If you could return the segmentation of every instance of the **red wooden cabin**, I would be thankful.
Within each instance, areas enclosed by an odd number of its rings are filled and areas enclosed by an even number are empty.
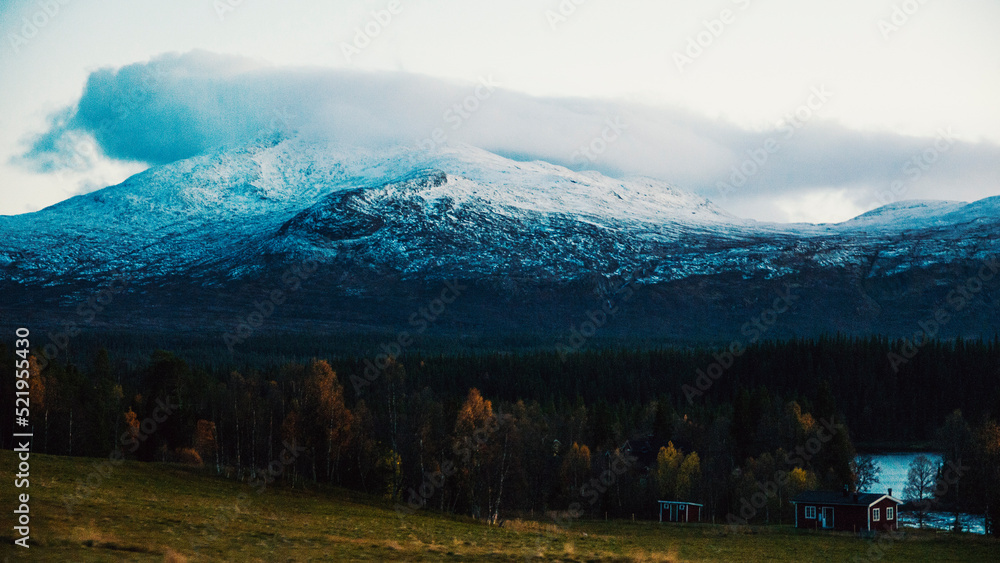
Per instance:
[[[791,501],[795,507],[795,525],[799,528],[836,530],[856,532],[869,531],[887,531],[896,530],[898,526],[898,507],[903,501],[892,496],[892,488],[887,494],[875,493],[859,493],[816,491],[806,491],[799,494]]]

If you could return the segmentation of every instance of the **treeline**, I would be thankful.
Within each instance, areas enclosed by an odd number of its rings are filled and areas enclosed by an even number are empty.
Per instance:
[[[83,363],[31,362],[33,447],[46,453],[103,457],[117,450],[137,459],[181,462],[205,466],[206,470],[255,483],[326,482],[392,498],[404,512],[429,507],[493,520],[521,513],[656,518],[656,500],[689,500],[706,504],[706,517],[721,522],[791,522],[789,499],[800,490],[855,488],[864,474],[854,463],[858,434],[874,439],[933,439],[956,406],[965,407],[970,437],[988,436],[997,396],[997,342],[929,343],[895,373],[885,361],[892,342],[831,339],[757,344],[731,360],[715,351],[689,349],[588,351],[561,358],[554,353],[344,358],[251,366],[233,362],[191,363],[172,353],[157,351],[143,364],[124,361],[99,348]],[[989,466],[992,442],[969,438],[955,455],[978,465],[953,499],[971,507],[1000,502]],[[710,386],[688,400],[683,390],[714,362],[727,365]],[[13,405],[4,405],[4,427],[11,428]],[[865,428],[866,420],[883,420],[887,428]],[[4,362],[15,363],[10,351],[0,350]],[[908,406],[924,410],[905,416]]]
[[[607,349],[562,356],[552,351],[517,354],[493,353],[462,356],[406,357],[401,360],[415,385],[438,389],[478,387],[484,394],[508,401],[520,399],[558,402],[579,397],[589,404],[640,404],[665,394],[675,406],[689,409],[712,408],[733,403],[741,393],[763,388],[767,393],[799,401],[809,412],[814,401],[836,399],[838,410],[845,415],[859,442],[929,441],[945,417],[958,407],[972,420],[1000,412],[1000,341],[935,341],[922,345],[910,359],[901,354],[907,345],[882,338],[855,339],[838,336],[754,344],[730,360],[721,351],[695,348],[666,348],[653,350]],[[363,388],[365,370],[377,357],[332,360],[336,372],[361,378],[354,387]],[[708,374],[714,364],[721,368],[721,377],[708,379],[710,387],[699,386],[700,373]],[[904,361],[893,366],[892,354],[899,354]]]
[[[412,387],[428,387],[443,393],[474,387],[498,401],[536,400],[542,403],[581,399],[592,406],[600,402],[635,404],[666,394],[677,407],[686,404],[692,408],[732,403],[742,391],[763,387],[771,393],[799,401],[808,410],[825,383],[860,443],[929,442],[945,417],[958,407],[973,421],[1000,411],[1000,339],[932,341],[920,345],[878,337],[858,338],[835,336],[754,343],[724,368],[717,357],[724,350],[698,346],[633,348],[620,344],[587,342],[601,347],[563,356],[539,338],[432,338],[417,342],[400,358]],[[306,363],[312,358],[327,358],[344,383],[349,401],[365,395],[365,373],[384,351],[383,343],[395,341],[395,336],[352,335],[348,337],[301,334],[252,338],[231,354],[220,341],[179,334],[154,337],[148,334],[86,333],[74,339],[56,362],[84,365],[92,361],[96,349],[108,348],[119,369],[132,373],[144,366],[157,346],[183,351],[186,360],[221,379],[233,370],[270,372],[289,362]],[[699,372],[708,374],[719,363],[721,374],[706,391],[699,387]]]

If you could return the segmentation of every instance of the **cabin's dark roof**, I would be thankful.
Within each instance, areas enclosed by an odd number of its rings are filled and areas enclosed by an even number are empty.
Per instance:
[[[807,503],[841,505],[868,506],[882,498],[886,497],[896,502],[902,502],[883,493],[852,493],[845,496],[843,492],[829,491],[804,491],[791,500],[794,503]]]

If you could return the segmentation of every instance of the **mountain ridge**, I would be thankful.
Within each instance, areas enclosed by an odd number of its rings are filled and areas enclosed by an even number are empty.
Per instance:
[[[403,322],[399,314],[445,280],[466,279],[474,289],[454,321],[465,330],[560,331],[597,296],[628,283],[635,288],[634,311],[617,322],[624,334],[726,335],[775,287],[795,281],[815,304],[790,316],[784,329],[789,336],[835,331],[901,335],[947,296],[948,287],[1000,250],[1000,197],[973,202],[898,202],[838,224],[778,224],[736,218],[702,197],[662,181],[645,178],[612,179],[595,172],[577,172],[544,162],[517,162],[464,144],[426,151],[397,147],[381,150],[313,143],[294,138],[223,150],[147,170],[114,186],[73,198],[32,214],[0,217],[0,288],[12,297],[11,309],[31,310],[48,319],[113,275],[130,278],[129,309],[107,320],[122,326],[225,326],[238,317],[259,288],[281,287],[280,274],[290,266],[314,259],[319,266],[307,292],[317,307],[284,307],[270,328],[318,324],[331,329],[390,330]],[[958,335],[992,334],[1000,325],[995,315],[978,314],[951,325]],[[991,304],[998,298],[992,287],[981,294]],[[503,308],[519,299],[527,310]]]

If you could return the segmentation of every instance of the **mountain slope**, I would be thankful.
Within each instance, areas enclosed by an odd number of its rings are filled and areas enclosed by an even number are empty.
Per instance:
[[[125,274],[131,289],[101,315],[101,322],[115,325],[219,331],[239,323],[261,294],[288,286],[289,276],[303,278],[298,296],[268,319],[268,330],[389,330],[412,323],[412,313],[438,293],[445,281],[458,279],[471,289],[434,325],[441,330],[564,333],[592,308],[628,300],[628,310],[604,331],[610,335],[724,340],[740,334],[744,324],[788,284],[797,287],[801,298],[772,334],[809,334],[837,330],[855,333],[911,334],[917,322],[942,304],[953,287],[999,250],[1000,197],[967,204],[952,202],[899,202],[837,225],[770,224],[735,218],[701,197],[653,179],[612,179],[593,172],[577,172],[542,162],[517,162],[465,145],[418,152],[402,147],[377,151],[313,143],[294,138],[257,143],[153,168],[111,187],[71,199],[36,213],[0,218],[0,286],[11,311],[30,311],[40,323],[56,322],[115,275]],[[991,336],[1000,323],[988,306],[949,324],[949,333]],[[996,306],[996,292],[990,285],[977,296],[984,305]],[[309,279],[291,272],[308,264]]]

